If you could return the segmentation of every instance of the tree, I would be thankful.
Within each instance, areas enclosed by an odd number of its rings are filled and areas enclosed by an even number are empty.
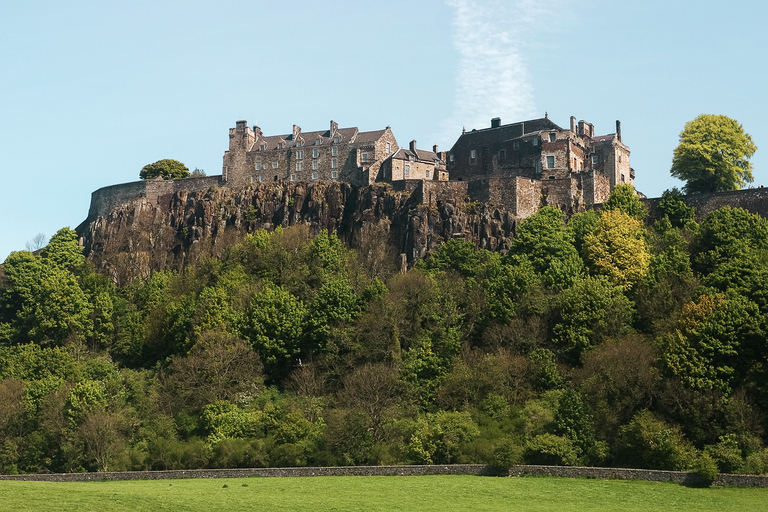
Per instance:
[[[736,121],[726,116],[702,114],[692,121],[688,122],[680,135],[680,143],[674,151],[671,170],[672,176],[687,182],[684,188],[685,193],[737,190],[745,184],[753,181],[752,165],[748,160],[758,150],[749,134],[745,133],[742,126]]]
[[[642,223],[618,209],[601,212],[599,221],[593,230],[585,237],[582,252],[593,274],[606,275],[611,282],[625,290],[629,290],[642,278],[648,273],[650,258],[644,236],[644,229]]]
[[[602,209],[605,211],[615,210],[619,210],[625,213],[634,219],[641,220],[646,216],[647,211],[644,205],[635,192],[633,185],[629,184],[618,184],[611,193],[607,201],[603,205]]]
[[[140,179],[148,179],[160,177],[164,179],[176,179],[190,177],[190,170],[181,162],[171,159],[164,159],[144,166],[140,172]]]

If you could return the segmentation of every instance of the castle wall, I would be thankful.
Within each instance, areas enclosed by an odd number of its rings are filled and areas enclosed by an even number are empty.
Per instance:
[[[734,191],[689,195],[684,197],[685,202],[696,209],[697,220],[701,221],[707,214],[725,206],[744,209],[768,219],[768,188],[756,188]],[[645,199],[644,202],[649,208],[649,216],[654,219],[659,217],[657,206],[661,198]]]
[[[544,194],[546,194],[546,204],[557,206],[566,211],[572,211],[574,204],[574,196],[578,188],[578,180],[574,178],[568,178],[545,180],[542,181],[542,189]]]
[[[88,217],[89,221],[100,216],[105,216],[117,206],[142,199],[153,204],[157,204],[161,197],[168,196],[176,192],[184,191],[188,192],[204,190],[223,185],[222,176],[211,176],[179,179],[175,180],[150,179],[103,187],[93,192]]]

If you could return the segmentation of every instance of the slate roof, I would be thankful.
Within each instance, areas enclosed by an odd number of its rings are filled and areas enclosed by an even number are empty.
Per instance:
[[[609,135],[596,136],[591,139],[595,142],[599,142],[613,140],[616,136],[616,134],[607,134]]]
[[[546,117],[537,119],[518,122],[497,127],[492,127],[469,131],[462,134],[454,145],[470,143],[474,146],[490,146],[501,141],[515,139],[531,133],[549,130],[562,130],[562,128]]]
[[[363,132],[359,132],[357,127],[339,128],[336,133],[340,138],[340,143],[346,143],[355,142],[368,143],[377,141],[386,131],[387,129]],[[271,150],[278,149],[278,144],[283,142],[283,150],[295,146],[297,141],[293,139],[293,133],[282,135],[259,136],[256,141],[249,150],[260,150],[261,144],[266,144],[266,150]],[[332,137],[330,130],[323,131],[302,131],[299,135],[299,139],[304,141],[303,146],[315,146],[315,141],[319,139],[321,145],[331,143]]]
[[[397,159],[406,161],[415,160],[432,163],[441,161],[434,152],[426,150],[415,149],[417,150],[415,152],[405,148],[400,148],[396,153],[392,155],[392,159]]]

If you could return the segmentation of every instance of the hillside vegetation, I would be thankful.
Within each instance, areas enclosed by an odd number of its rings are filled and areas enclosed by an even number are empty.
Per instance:
[[[332,232],[310,237],[306,226],[253,232],[213,255],[203,256],[180,272],[162,271],[118,287],[88,266],[72,230],[62,228],[39,254],[17,251],[6,258],[0,283],[0,471],[7,473],[317,465],[488,463],[504,468],[516,463],[625,466],[677,470],[768,473],[766,442],[768,294],[764,286],[767,277],[768,221],[738,208],[713,211],[699,225],[677,192],[666,193],[659,207],[665,217],[652,225],[645,223],[643,206],[628,188],[618,187],[602,211],[577,214],[566,221],[558,208],[546,207],[520,224],[507,255],[480,250],[464,240],[450,240],[406,273],[394,273],[385,255],[349,251]]]

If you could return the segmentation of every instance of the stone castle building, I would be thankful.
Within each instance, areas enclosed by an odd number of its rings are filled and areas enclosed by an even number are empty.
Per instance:
[[[507,195],[514,198],[520,211],[526,216],[536,210],[539,204],[554,204],[568,208],[601,203],[607,199],[612,189],[619,184],[634,184],[634,171],[630,166],[630,150],[622,141],[620,121],[616,121],[616,133],[595,137],[593,124],[571,117],[569,129],[562,128],[546,117],[502,126],[500,118],[492,118],[490,128],[465,130],[448,153],[447,167],[451,180],[464,181],[506,181]]]
[[[400,148],[390,127],[373,131],[359,131],[357,127],[341,128],[332,120],[328,130],[306,132],[294,124],[291,133],[280,135],[265,135],[258,126],[249,127],[246,121],[237,121],[235,127],[229,129],[229,148],[224,152],[222,175],[174,180],[153,179],[104,187],[92,193],[89,220],[105,215],[115,206],[139,200],[145,203],[162,204],[175,193],[201,191],[222,187],[239,188],[253,183],[283,181],[293,182],[340,181],[356,186],[366,186],[378,182],[389,182],[397,190],[409,192],[414,203],[437,206],[440,202],[458,204],[477,201],[503,207],[519,220],[536,212],[542,205],[556,205],[569,212],[581,211],[586,206],[604,202],[617,184],[634,182],[634,172],[630,167],[630,150],[621,140],[620,122],[616,121],[616,133],[595,137],[593,124],[571,118],[569,129],[561,128],[546,117],[502,126],[500,118],[493,118],[490,128],[464,131],[449,152],[421,150],[413,140],[407,148]]]
[[[357,127],[339,128],[337,122],[331,121],[329,130],[304,132],[295,124],[291,134],[265,136],[258,126],[248,127],[246,121],[239,121],[229,132],[229,149],[224,153],[222,175],[224,181],[235,186],[258,182],[285,180],[294,181],[339,180],[358,185],[367,185],[375,181],[382,163],[400,149],[389,125],[383,130],[360,132]]]

